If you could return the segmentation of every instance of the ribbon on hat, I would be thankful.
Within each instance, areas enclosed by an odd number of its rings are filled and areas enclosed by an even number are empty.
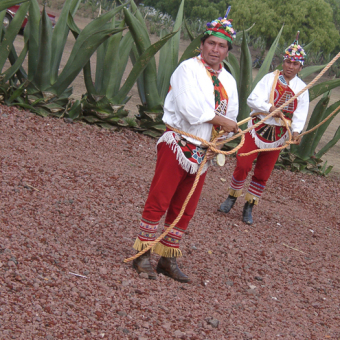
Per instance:
[[[207,23],[206,26],[207,28],[204,34],[211,35],[224,39],[232,43],[233,39],[236,37],[236,33],[234,29],[231,24],[232,20],[228,20],[227,18],[229,14],[231,7],[232,6],[229,6],[224,17],[219,17],[219,18]]]

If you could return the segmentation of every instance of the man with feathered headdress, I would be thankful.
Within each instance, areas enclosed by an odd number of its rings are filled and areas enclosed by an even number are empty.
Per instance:
[[[237,165],[233,174],[229,189],[229,196],[220,206],[219,210],[227,214],[236,202],[237,197],[241,196],[244,183],[255,159],[257,160],[251,182],[245,197],[246,202],[243,209],[243,214],[242,218],[245,223],[249,224],[253,224],[252,212],[253,206],[257,205],[280,153],[280,150],[259,152],[246,156],[239,156],[239,154],[248,153],[257,149],[261,149],[276,148],[283,145],[288,137],[288,132],[280,116],[279,112],[256,128],[249,131],[245,137],[245,142],[243,146],[239,151],[237,157]],[[266,114],[270,113],[287,101],[307,85],[297,76],[299,71],[302,69],[306,56],[305,52],[298,42],[299,31],[296,40],[285,51],[283,58],[283,69],[280,73],[278,70],[268,74],[261,79],[247,99],[247,104],[252,110],[250,114],[253,118],[248,123],[249,128],[264,118]],[[309,105],[309,99],[308,90],[300,96],[282,110],[285,119],[292,132],[292,139],[299,142],[298,137],[303,128],[307,118]]]

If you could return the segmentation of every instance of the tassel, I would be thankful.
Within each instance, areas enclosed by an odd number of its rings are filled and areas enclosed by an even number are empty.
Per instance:
[[[236,197],[236,198],[241,196],[242,194],[243,189],[242,191],[242,189],[238,190],[234,190],[236,189],[229,188],[228,194],[231,196]]]
[[[142,241],[137,237],[133,246],[134,249],[139,252],[143,250],[148,247],[151,242],[147,241],[149,242],[144,242]],[[153,252],[153,248],[151,248],[151,252]]]
[[[153,250],[153,252],[163,257],[181,257],[182,255],[182,253],[180,249],[178,248],[167,247],[159,242],[159,243],[156,244]]]
[[[253,195],[248,192],[247,193],[245,197],[245,200],[249,203],[254,203],[254,205],[258,205],[259,199],[260,198]]]

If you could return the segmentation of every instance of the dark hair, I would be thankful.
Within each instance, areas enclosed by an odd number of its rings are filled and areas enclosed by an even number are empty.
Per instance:
[[[203,43],[203,45],[209,36],[210,38],[210,35],[208,34],[204,34],[201,39],[201,43]],[[232,49],[232,45],[230,41],[226,40],[228,45],[228,51],[231,51]]]

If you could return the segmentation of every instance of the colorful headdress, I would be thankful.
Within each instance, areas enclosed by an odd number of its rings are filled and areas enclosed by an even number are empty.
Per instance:
[[[207,29],[204,33],[205,34],[211,35],[222,38],[232,43],[233,39],[236,37],[236,33],[232,26],[231,21],[233,20],[227,20],[227,17],[230,11],[231,7],[230,5],[227,10],[226,14],[224,18],[220,17],[219,18],[207,23],[207,25],[206,23]]]
[[[303,66],[306,56],[306,54],[303,48],[299,45],[298,41],[299,33],[300,33],[298,30],[296,38],[292,44],[285,50],[285,54],[283,57],[284,60],[289,59],[292,61],[297,61],[301,63]]]

